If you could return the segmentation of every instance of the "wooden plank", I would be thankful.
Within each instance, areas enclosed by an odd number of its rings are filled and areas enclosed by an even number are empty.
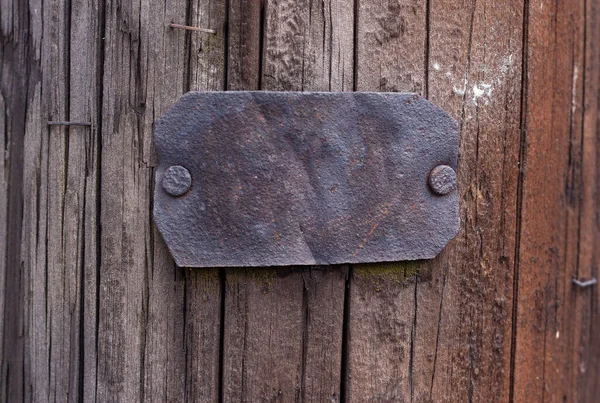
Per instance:
[[[345,282],[345,269],[340,267],[326,270],[293,268],[279,269],[277,276],[272,270],[232,270],[228,272],[225,290],[225,317],[223,363],[223,400],[262,400],[269,399],[317,401],[340,400],[342,332]],[[347,2],[329,1],[314,3],[306,1],[266,2],[261,14],[258,2],[232,1],[230,5],[230,68],[228,73],[229,89],[256,89],[258,84],[264,90],[305,90],[338,91],[351,89],[352,70],[353,6]],[[257,28],[248,28],[262,21],[266,24],[257,32],[263,32],[265,37],[256,39]],[[264,48],[250,48],[263,44]],[[240,13],[245,10],[249,10],[248,15]],[[257,61],[256,54],[262,55]]]
[[[228,271],[225,293],[225,329],[223,369],[223,400],[245,400],[251,397],[260,401],[279,399],[286,401],[336,401],[340,399],[341,363],[341,350],[344,291],[346,272],[344,268],[316,268],[310,269],[233,269]]]
[[[227,401],[255,399],[259,401],[340,401],[342,323],[344,303],[345,268],[326,268],[316,267],[311,269],[264,268],[232,269],[228,271],[225,293],[225,332],[223,357],[223,400]]]
[[[410,92],[424,93],[426,84],[425,67],[427,29],[426,12],[428,3],[417,0],[373,0],[371,1],[358,1],[356,20],[356,58],[355,87],[356,91]]]
[[[415,294],[414,263],[393,263],[392,264],[356,265],[351,279],[349,301],[346,396],[349,401],[410,401],[412,386],[411,363],[415,313],[414,298]]]
[[[185,348],[186,356],[185,371],[186,375],[185,396],[188,401],[209,402],[219,401],[221,380],[220,378],[222,325],[222,312],[223,308],[222,293],[224,278],[218,269],[185,269],[186,280],[185,329]],[[227,11],[225,2],[211,2],[196,0],[191,2],[190,14],[187,18],[192,26],[216,30],[216,34],[190,33],[190,60],[188,86],[189,90],[219,91],[225,89],[225,62],[227,54],[226,43],[226,31]]]
[[[135,108],[140,120],[139,126],[126,131],[126,140],[139,138],[139,145],[133,144],[132,151],[140,154],[136,163],[141,165],[140,175],[148,182],[140,182],[143,203],[135,211],[124,216],[126,221],[133,218],[142,222],[145,233],[144,248],[138,251],[146,255],[143,262],[142,283],[132,285],[142,296],[140,326],[141,346],[140,368],[144,388],[140,390],[142,400],[153,401],[183,401],[185,394],[185,306],[185,281],[183,272],[175,266],[163,241],[151,221],[153,192],[154,188],[153,177],[154,157],[152,143],[152,130],[154,120],[166,111],[186,89],[187,59],[186,32],[169,28],[167,24],[185,22],[187,3],[183,0],[173,0],[166,3],[162,1],[151,1],[141,4],[139,11],[140,26],[137,38],[133,37],[133,45],[139,47],[138,62],[140,74],[131,85],[139,87],[139,92],[134,96]],[[141,244],[133,245],[137,249]],[[138,46],[134,40],[139,40]]]
[[[346,398],[350,401],[408,401],[412,395],[412,365],[415,318],[416,283],[411,272],[413,264],[400,264],[357,265],[353,271],[349,295],[348,336],[346,380]],[[415,1],[358,1],[356,20],[356,54],[355,89],[359,91],[403,91],[424,93],[426,81],[425,67],[426,23],[426,3]]]
[[[492,2],[465,2],[444,1],[431,3],[430,16],[429,79],[429,98],[456,117],[460,125],[459,167],[458,171],[462,227],[461,232],[440,257],[424,270],[432,275],[431,281],[418,284],[416,351],[413,367],[417,399],[426,397],[435,401],[506,401],[509,396],[511,351],[514,255],[516,246],[518,159],[520,144],[520,118],[522,31],[523,2],[506,1]]]
[[[7,247],[7,228],[8,222],[7,218],[8,206],[8,164],[9,160],[8,145],[9,134],[7,128],[6,104],[0,92],[0,229],[0,258],[0,287],[2,294],[0,297],[0,346],[4,346],[5,323],[4,322],[5,312],[4,308],[5,304],[5,297],[6,265]],[[0,368],[2,368],[4,361],[4,350],[0,347]],[[1,387],[0,387],[0,396],[6,397]]]
[[[79,359],[79,372],[72,382],[78,391],[73,397],[86,401],[95,401],[96,395],[97,341],[96,336],[99,268],[98,263],[98,228],[99,200],[98,189],[100,147],[100,112],[101,108],[99,83],[101,79],[102,22],[100,16],[101,3],[97,1],[72,0],[70,20],[69,117],[70,121],[91,122],[91,127],[74,127],[69,130],[67,163],[69,168],[66,180],[67,202],[63,213],[67,222],[76,218],[66,229],[67,235],[77,233],[79,238],[72,245],[65,244],[67,250],[76,250],[77,256],[66,257],[66,262],[79,265],[79,269],[68,270],[69,273],[79,272],[78,284],[79,290],[79,335],[77,354],[73,359]]]
[[[598,52],[588,39],[597,29],[598,9],[583,1],[571,1],[548,7],[537,2],[530,3],[527,96],[528,101],[525,119],[527,131],[527,153],[524,158],[526,171],[523,182],[523,196],[521,262],[519,273],[519,303],[515,360],[515,399],[524,396],[542,399],[548,396],[561,396],[574,401],[583,401],[592,377],[586,374],[588,361],[598,356],[594,346],[594,336],[590,331],[592,315],[597,315],[590,290],[579,289],[570,283],[573,277],[589,278],[594,273],[592,269],[595,259],[594,244],[599,228],[593,222],[597,207],[594,195],[597,191],[597,106],[598,74],[591,73],[598,65]],[[543,368],[542,374],[532,380],[525,377],[532,375],[534,365]],[[527,172],[544,172],[544,175],[527,175]],[[591,349],[595,354],[584,354]],[[546,96],[549,90],[553,97]]]
[[[321,267],[302,271],[304,291],[305,322],[303,348],[304,364],[301,401],[316,402],[341,401],[340,390],[343,370],[341,361],[345,294],[348,276],[348,267]]]
[[[600,86],[599,4],[583,0],[550,3],[542,1],[357,1],[357,34],[354,38],[354,4],[344,2],[232,0],[228,3],[176,0],[161,2],[0,0],[0,401],[260,400],[353,401],[535,401],[539,400],[596,401],[600,345],[598,288],[580,289],[571,286],[571,277],[599,277],[598,164],[598,93]],[[461,121],[460,175],[462,232],[434,261],[355,267],[350,281],[346,281],[347,267],[258,269],[198,270],[176,268],[151,220],[154,159],[151,134],[153,121],[187,89],[357,90],[420,91]],[[216,35],[170,29],[171,21],[218,30]],[[47,127],[48,120],[92,121],[92,127]],[[343,357],[343,314],[347,314],[347,355]],[[353,44],[358,43],[355,73]]]
[[[599,99],[597,95],[600,94],[600,73],[596,71],[600,65],[600,43],[596,38],[600,37],[600,4],[596,2],[585,2],[585,66],[582,70],[583,100],[583,149],[581,178],[582,182],[581,234],[577,277],[586,278],[599,278],[600,244],[599,202],[600,188],[600,150],[598,142],[598,134],[600,130]],[[574,391],[573,401],[593,401],[598,396],[600,383],[598,363],[600,359],[600,334],[596,326],[600,321],[600,311],[596,308],[598,304],[598,292],[593,290],[578,293],[579,304],[574,308],[582,315],[580,335],[575,341],[580,343],[579,349],[574,347],[571,368],[571,386]]]
[[[185,381],[185,401],[212,402],[218,401],[221,381],[220,376],[220,344],[222,328],[221,320],[222,310],[222,294],[221,285],[223,281],[218,270],[185,269],[186,282],[185,331],[186,358],[185,367],[186,376]]]
[[[349,396],[354,396],[352,386],[361,392],[359,400],[375,396],[381,399],[450,401],[503,399],[508,397],[509,375],[502,370],[510,360],[512,277],[516,216],[516,194],[519,111],[505,107],[520,100],[520,31],[515,28],[523,7],[513,2],[490,5],[485,3],[442,1],[431,3],[428,12],[428,47],[423,45],[417,33],[399,37],[415,46],[414,54],[427,54],[427,85],[395,88],[391,90],[417,90],[424,86],[430,99],[457,118],[461,125],[460,157],[458,174],[461,193],[461,232],[438,258],[412,267],[356,268],[351,287],[349,358]],[[382,9],[375,11],[370,3],[364,12],[359,8],[359,42],[369,39],[385,19]],[[379,302],[379,307],[397,304],[388,317],[388,323],[397,323],[393,328],[385,327],[382,319],[365,311],[364,296]],[[381,366],[377,351],[386,347],[408,352],[399,359]],[[407,76],[414,78],[418,72],[398,64],[397,71],[386,70],[400,83]],[[402,270],[419,273],[416,288],[402,282]],[[365,389],[369,376],[380,381]],[[358,79],[360,89],[361,56],[359,44]],[[406,10],[398,22],[414,17]],[[360,12],[373,13],[374,17],[362,17]],[[377,70],[371,57],[369,71]],[[363,28],[364,37],[360,27],[368,22],[372,25]],[[355,372],[363,373],[358,380]],[[378,55],[385,52],[370,50]]]
[[[589,134],[584,126],[584,119],[589,117],[584,108],[585,94],[593,87],[584,87],[587,67],[586,50],[586,1],[581,1],[559,3],[563,8],[558,14],[571,16],[571,21],[564,19],[557,21],[556,31],[569,37],[568,41],[561,41],[561,45],[569,49],[571,54],[570,106],[569,157],[567,187],[565,191],[568,205],[566,213],[567,237],[565,257],[564,282],[557,287],[560,292],[556,302],[562,305],[561,317],[557,318],[557,334],[559,338],[550,339],[551,349],[544,365],[550,369],[544,383],[561,382],[554,388],[546,389],[545,393],[549,392],[568,397],[573,401],[582,401],[586,385],[579,381],[584,379],[581,375],[585,370],[587,357],[581,357],[581,352],[588,347],[589,330],[585,326],[590,310],[590,290],[580,290],[572,285],[572,278],[587,278],[591,275],[592,243],[594,235],[590,205],[593,201],[583,196],[592,197],[589,179],[594,180],[595,175],[593,171],[594,161],[589,159]],[[568,71],[567,65],[561,68]],[[595,99],[598,93],[596,88]]]
[[[30,68],[29,84],[31,88],[23,139],[23,189],[13,188],[11,192],[19,192],[25,201],[23,205],[21,257],[18,249],[13,249],[22,269],[21,281],[25,292],[22,307],[25,322],[19,328],[22,337],[18,343],[11,342],[13,350],[21,350],[24,363],[22,385],[16,388],[23,391],[26,400],[45,401],[52,399],[70,401],[79,399],[79,381],[82,376],[80,354],[83,325],[80,320],[84,306],[81,299],[84,266],[95,276],[96,250],[91,240],[95,234],[95,225],[84,231],[83,211],[89,216],[95,216],[95,141],[88,129],[48,129],[46,122],[50,120],[68,120],[70,114],[77,119],[86,115],[86,122],[96,111],[93,95],[96,84],[94,47],[90,46],[89,39],[98,37],[97,25],[69,21],[71,17],[66,4],[63,9],[54,3],[46,3],[47,18],[53,17],[57,24],[42,24],[42,12],[31,13],[32,36],[34,61],[26,63]],[[72,80],[86,90],[70,98]],[[42,3],[32,2],[28,6],[36,10],[42,10]],[[76,7],[82,14],[91,11],[87,6]],[[41,69],[49,72],[42,83]],[[89,317],[88,324],[95,323],[95,314]],[[9,395],[18,399],[19,393]]]
[[[19,273],[20,236],[21,232],[20,224],[21,214],[20,206],[23,200],[20,192],[22,184],[22,172],[19,168],[23,162],[23,142],[19,140],[24,138],[26,117],[25,106],[28,100],[19,91],[26,87],[27,79],[25,72],[17,69],[17,63],[25,63],[29,61],[26,54],[29,43],[26,39],[29,35],[28,28],[23,23],[27,16],[27,8],[22,4],[14,7],[11,1],[1,0],[0,31],[2,41],[0,41],[0,90],[3,106],[2,114],[4,125],[3,130],[5,134],[1,156],[4,176],[2,180],[10,191],[6,195],[6,226],[2,227],[3,249],[6,253],[2,258],[3,284],[1,300],[3,305],[2,320],[2,352],[0,356],[0,399],[7,402],[8,396],[23,400],[24,396],[21,386],[24,376],[23,347],[20,339],[24,318],[24,291]],[[18,40],[22,40],[21,46],[16,45]]]
[[[48,375],[49,382],[46,399],[51,400],[69,401],[69,397],[74,398],[79,390],[70,380],[78,375],[78,354],[76,342],[79,328],[78,312],[73,309],[80,306],[78,291],[78,281],[81,277],[77,256],[67,256],[67,252],[76,251],[79,235],[78,215],[67,217],[62,214],[66,209],[66,175],[70,173],[67,161],[67,140],[70,136],[70,128],[66,126],[50,126],[47,132],[48,137],[47,148],[43,151],[47,157],[47,174],[42,180],[42,185],[47,188],[46,209],[37,220],[46,220],[47,234],[45,238],[46,254],[46,321],[41,330],[47,332]],[[42,101],[43,111],[50,121],[69,121],[69,79],[68,75],[70,50],[69,33],[70,10],[65,2],[57,1],[43,2],[43,11],[54,23],[44,25],[42,47],[42,70],[44,71],[42,85]],[[76,200],[71,200],[70,211],[76,210]],[[42,370],[43,366],[34,366],[35,371]],[[76,238],[67,239],[69,232]],[[31,281],[42,281],[37,276]],[[70,264],[67,268],[67,259]]]
[[[179,96],[189,89],[222,89],[224,85],[224,6],[206,2],[193,2],[189,8],[186,2],[176,0],[166,5],[157,1],[113,9],[112,14],[107,14],[106,55],[103,114],[107,116],[103,129],[102,168],[102,262],[100,300],[99,354],[105,354],[98,367],[98,400],[138,400],[178,401],[185,400],[216,401],[218,397],[219,356],[221,281],[217,276],[176,268],[160,236],[151,222],[154,159],[152,143],[152,127],[154,120],[166,111]],[[217,29],[217,35],[175,29],[168,27],[171,22]],[[109,195],[109,187],[120,190]],[[120,114],[112,114],[111,110],[119,110]],[[123,274],[123,265],[129,269]]]
[[[527,102],[525,121],[527,132],[527,152],[524,157],[522,229],[521,262],[519,273],[519,307],[516,322],[515,380],[514,399],[525,396],[542,399],[548,396],[560,396],[577,401],[582,400],[581,378],[585,372],[586,359],[582,355],[590,343],[589,324],[592,307],[588,290],[581,290],[571,284],[572,277],[589,277],[594,259],[593,244],[596,230],[589,219],[595,206],[587,197],[593,197],[597,184],[593,184],[597,171],[595,142],[589,140],[597,135],[597,100],[590,102],[590,91],[597,91],[597,78],[586,73],[598,66],[597,51],[586,41],[588,28],[594,33],[595,25],[588,22],[596,20],[598,11],[580,0],[548,6],[536,2],[530,4],[529,27]],[[544,369],[537,378],[529,379],[536,365]],[[544,171],[544,175],[527,174]]]
[[[557,20],[554,28],[557,35],[564,36],[559,45],[570,52],[569,58],[560,56],[555,60],[557,69],[570,75],[568,81],[561,81],[560,85],[569,83],[567,87],[556,91],[555,96],[560,97],[560,108],[566,108],[557,117],[569,120],[569,130],[564,132],[559,128],[557,132],[565,135],[566,139],[563,144],[568,144],[568,151],[562,150],[568,160],[565,171],[566,175],[566,185],[563,198],[566,202],[565,212],[556,218],[564,219],[566,225],[564,243],[557,248],[559,257],[564,247],[562,268],[551,281],[556,281],[556,295],[549,298],[548,303],[553,298],[556,317],[546,322],[544,384],[545,390],[542,397],[549,393],[559,396],[568,396],[575,401],[580,401],[579,392],[573,384],[574,379],[568,375],[580,372],[579,362],[575,363],[576,351],[581,349],[581,336],[583,316],[582,303],[583,297],[577,288],[573,287],[572,279],[578,276],[580,261],[582,235],[581,226],[583,179],[582,174],[583,168],[583,72],[585,68],[585,1],[568,1],[557,4]],[[569,15],[569,19],[559,17]],[[547,334],[554,331],[553,326],[557,330],[552,334]],[[556,382],[554,386],[545,386]]]
[[[85,339],[90,347],[95,345],[94,332],[84,337],[83,330],[95,328],[96,252],[96,216],[97,139],[95,128],[54,126],[47,130],[45,122],[36,120],[32,125],[33,143],[28,143],[28,151],[38,150],[37,155],[27,154],[29,164],[33,162],[31,169],[27,168],[29,181],[40,181],[36,185],[28,181],[28,200],[40,200],[40,204],[31,203],[26,216],[33,234],[24,250],[31,254],[30,266],[32,270],[30,281],[33,293],[32,313],[29,324],[33,354],[30,358],[32,378],[36,380],[32,398],[37,401],[51,400],[76,401],[82,398],[80,382],[84,375],[81,354]],[[98,123],[96,93],[98,62],[97,48],[90,45],[99,34],[99,21],[91,16],[97,13],[97,4],[73,4],[45,3],[47,16],[54,16],[57,24],[43,24],[42,69],[51,73],[46,75],[41,87],[43,111],[42,117],[54,121],[77,121]],[[86,356],[95,369],[95,349],[89,349]],[[90,293],[86,303],[82,300],[85,289]],[[85,22],[81,17],[90,18],[91,23]],[[37,232],[32,228],[41,228],[43,232]],[[47,189],[38,194],[40,188]]]
[[[524,123],[526,134],[523,156],[522,202],[518,278],[518,302],[516,322],[514,385],[514,400],[526,399],[541,400],[551,396],[575,397],[569,383],[572,358],[569,349],[579,349],[582,314],[575,311],[578,289],[572,286],[571,279],[577,275],[580,249],[582,134],[582,82],[581,75],[584,70],[583,35],[585,12],[584,2],[575,0],[552,5],[535,1],[529,3],[527,63],[528,74],[524,89],[526,96]]]
[[[199,33],[191,34],[190,74],[189,90],[202,90],[207,91],[224,90],[226,73],[225,68],[225,62],[228,50],[226,41],[227,9],[225,2],[214,2],[202,0],[192,0],[191,5],[191,25],[196,27],[207,28],[215,30],[217,34],[207,34]]]
[[[28,312],[27,329],[24,333],[28,335],[28,350],[25,358],[26,366],[23,383],[31,385],[31,389],[25,389],[25,400],[48,401],[50,388],[48,367],[49,357],[49,337],[47,311],[48,300],[47,281],[47,246],[48,166],[48,155],[49,133],[46,123],[48,115],[44,107],[42,74],[42,57],[35,64],[39,73],[31,77],[33,96],[28,105],[31,114],[27,119],[24,143],[23,176],[23,195],[26,201],[23,207],[21,258],[30,298],[26,300],[24,309]],[[35,16],[32,22],[34,42],[41,55],[43,47],[43,27],[41,15]],[[41,9],[42,3],[37,3],[30,6]]]
[[[353,25],[354,13],[353,6],[347,2],[336,0],[330,0],[317,3],[304,0],[300,1],[280,1],[267,4],[265,15],[263,68],[262,77],[262,89],[274,91],[352,91],[353,73]]]
[[[82,398],[80,382],[83,377],[81,350],[85,338],[90,346],[95,346],[94,333],[85,337],[82,333],[86,329],[82,318],[86,317],[87,328],[95,328],[96,227],[93,222],[96,213],[97,139],[94,129],[87,127],[46,126],[46,120],[59,121],[71,120],[97,123],[97,106],[95,91],[97,84],[98,56],[96,47],[90,45],[99,34],[99,21],[90,17],[98,11],[95,4],[68,4],[44,3],[46,17],[55,19],[56,24],[43,24],[42,69],[47,72],[42,83],[41,96],[42,114],[30,124],[32,137],[27,140],[27,163],[26,169],[28,209],[25,214],[25,227],[32,230],[23,251],[29,254],[28,266],[31,271],[32,313],[29,319],[30,344],[32,352],[30,369],[34,387],[31,398],[37,401],[53,400],[76,401]],[[82,294],[86,288],[91,295],[84,305]],[[87,357],[95,365],[94,350],[89,350]],[[90,19],[93,23],[83,22],[82,16]],[[83,316],[86,308],[90,316]],[[88,287],[82,286],[86,280]]]
[[[100,203],[100,247],[101,251],[98,304],[98,351],[96,399],[100,401],[133,401],[142,399],[144,375],[142,371],[145,339],[144,314],[147,309],[147,260],[152,250],[146,251],[149,214],[147,210],[150,195],[151,173],[144,163],[150,159],[138,149],[140,141],[144,145],[143,133],[138,132],[138,111],[144,98],[139,83],[139,74],[132,74],[139,59],[140,25],[141,18],[139,4],[124,3],[119,6],[107,0],[105,18],[102,108]]]
[[[302,339],[304,319],[303,314],[303,284],[298,279],[298,274],[285,269],[276,272],[272,269],[253,268],[228,271],[225,292],[225,330],[223,348],[223,401],[273,401],[277,400],[292,401],[300,399],[302,391],[302,366],[303,348]]]
[[[183,313],[185,285],[182,272],[177,272],[151,221],[151,206],[153,186],[152,122],[162,113],[185,91],[188,53],[185,44],[186,32],[173,30],[167,24],[185,20],[187,7],[184,0],[168,2],[120,3],[106,2],[102,123],[100,240],[101,258],[99,297],[97,401],[180,400],[184,397],[185,365]]]
[[[261,79],[263,15],[264,16],[263,0],[233,0],[229,2],[228,15],[228,41],[229,45],[227,63],[227,89],[236,90],[256,90],[260,88]]]

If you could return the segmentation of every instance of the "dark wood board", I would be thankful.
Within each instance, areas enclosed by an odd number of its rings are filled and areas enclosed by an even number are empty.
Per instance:
[[[328,401],[340,399],[343,310],[347,271],[345,267],[323,268],[304,268],[299,267],[268,271],[236,270],[228,272],[225,288],[225,313],[223,351],[223,400],[262,401],[276,399],[282,401]],[[248,59],[247,63],[232,62],[228,77],[230,90],[247,90],[340,91],[351,88],[352,75],[353,4],[334,0],[318,3],[303,1],[262,2],[259,13],[257,2],[230,1],[230,15],[234,18],[230,23],[231,40],[229,50],[230,59],[238,54],[249,55],[248,45],[259,46],[254,51],[260,58]],[[257,42],[255,30],[246,27],[262,24],[262,38]],[[255,10],[246,14],[238,14],[240,10]]]
[[[544,1],[540,0],[358,0],[354,1],[264,0],[143,0],[0,0],[0,401],[282,401],[414,401],[418,402],[507,401],[595,402],[600,391],[600,301],[597,286],[583,289],[573,286],[572,279],[598,277],[600,243],[599,184],[600,2],[593,0]],[[415,91],[441,107],[459,121],[460,151],[458,168],[461,227],[459,235],[433,260],[372,265],[321,267],[194,269],[176,267],[152,221],[155,158],[152,140],[153,123],[187,90],[256,90],[284,91]],[[216,34],[170,28],[171,22],[215,30]],[[88,122],[91,126],[47,125],[48,121]]]

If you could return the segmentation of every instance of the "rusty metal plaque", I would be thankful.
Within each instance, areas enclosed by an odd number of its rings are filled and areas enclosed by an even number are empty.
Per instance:
[[[157,157],[154,220],[178,266],[193,267],[314,265],[409,260],[433,258],[455,236],[459,228],[458,199],[455,174],[458,150],[457,124],[448,114],[418,95],[401,93],[202,92],[190,92],[182,97],[155,125],[154,132]]]

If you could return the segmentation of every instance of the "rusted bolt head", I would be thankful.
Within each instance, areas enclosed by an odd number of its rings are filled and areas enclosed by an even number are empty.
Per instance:
[[[431,172],[429,176],[429,186],[433,192],[439,195],[446,195],[453,191],[456,187],[456,173],[452,167],[445,165],[437,165]]]
[[[162,186],[165,191],[172,196],[176,197],[181,196],[188,192],[191,186],[192,180],[191,174],[185,167],[178,165],[172,165],[165,172],[162,181]]]

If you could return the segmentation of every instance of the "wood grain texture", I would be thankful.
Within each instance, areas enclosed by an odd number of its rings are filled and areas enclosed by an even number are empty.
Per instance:
[[[186,359],[185,370],[186,375],[185,396],[186,401],[217,402],[221,395],[221,341],[223,337],[223,296],[224,276],[219,269],[203,270],[186,269],[185,274],[186,279],[185,308],[184,312],[186,341],[185,346]],[[217,34],[188,34],[190,44],[188,90],[209,91],[217,91],[224,90],[226,86],[227,34],[227,9],[226,2],[194,0],[191,4],[188,20],[192,26],[204,27],[215,30]]]
[[[223,357],[223,401],[249,400],[266,401],[340,401],[342,320],[346,272],[345,268],[283,269],[254,269],[233,269],[228,271],[225,292],[225,332]]]
[[[600,5],[599,1],[379,0],[236,0],[222,1],[188,0],[0,0],[0,401],[318,401],[325,402],[362,401],[540,401],[595,402],[600,391],[600,301],[597,287],[582,289],[572,286],[572,278],[599,278],[600,94]],[[460,127],[459,179],[461,232],[436,259],[428,261],[354,266],[203,270],[176,267],[152,220],[155,156],[152,141],[152,125],[185,91],[229,89],[316,91],[417,91],[458,119]],[[169,28],[172,22],[216,30],[214,35]],[[91,127],[46,126],[49,120],[91,122]]]
[[[514,1],[480,2],[464,2],[445,1],[433,3],[430,11],[429,98],[455,116],[460,123],[459,164],[458,171],[461,206],[461,233],[431,266],[432,282],[419,284],[416,338],[418,346],[414,370],[425,369],[427,377],[419,395],[437,401],[506,401],[510,393],[510,368],[511,356],[513,278],[517,223],[517,186],[519,167],[518,157],[521,142],[520,121],[521,70],[523,3]],[[432,311],[439,315],[430,322],[420,319]],[[435,349],[427,351],[428,342],[434,342]]]
[[[261,79],[263,32],[264,0],[230,0],[228,11],[228,48],[227,89],[234,90],[256,90],[260,88]]]
[[[148,310],[148,271],[147,262],[152,253],[149,243],[150,223],[148,210],[151,182],[151,171],[148,165],[150,156],[142,151],[149,149],[143,145],[150,142],[139,128],[139,117],[140,107],[145,100],[140,77],[141,71],[136,68],[140,58],[141,28],[147,29],[146,20],[142,25],[140,4],[127,3],[119,4],[108,1],[105,8],[105,18],[102,107],[100,206],[100,263],[98,315],[98,353],[96,399],[100,401],[138,401],[143,399],[144,362],[146,330],[144,323]]]
[[[598,73],[589,71],[597,69],[597,51],[589,34],[597,30],[598,9],[583,1],[570,1],[551,5],[532,0],[528,9],[528,38],[525,61],[528,73],[524,88],[525,99],[523,123],[526,134],[523,156],[521,230],[520,236],[515,350],[514,357],[514,399],[584,401],[583,396],[591,385],[582,380],[583,376],[595,385],[598,378],[592,380],[586,376],[588,362],[597,361],[597,355],[582,354],[593,344],[589,334],[591,314],[597,318],[597,309],[592,303],[592,290],[572,286],[571,278],[592,276],[591,268],[597,258],[593,248],[597,236],[597,207],[592,199],[597,190],[597,79]]]
[[[330,269],[318,268],[313,269],[291,268],[279,270],[275,276],[261,270],[236,270],[228,272],[225,290],[225,320],[223,354],[223,400],[336,401],[340,400],[342,337],[346,269],[338,267]],[[353,5],[345,2],[331,1],[324,2],[292,1],[266,2],[260,13],[258,4],[232,1],[230,5],[233,37],[230,43],[230,56],[250,54],[249,46],[264,46],[254,50],[262,59],[250,59],[248,64],[233,63],[228,75],[229,90],[255,89],[258,84],[265,90],[301,90],[323,91],[351,89],[352,71]],[[243,28],[264,21],[263,38],[256,41],[256,31]],[[247,15],[236,14],[245,9],[253,11]],[[251,67],[259,71],[250,71]]]
[[[427,2],[418,0],[357,0],[357,6],[356,25],[357,29],[356,38],[356,64],[355,91],[408,92],[424,93],[426,82],[425,69],[426,63],[425,58],[426,54],[427,24],[426,18]]]
[[[414,264],[408,263],[397,264],[355,265],[351,279],[349,300],[346,395],[348,401],[382,402],[403,401],[410,401],[412,392],[412,379],[411,368],[412,364],[415,311],[415,285],[413,268]]]
[[[600,203],[600,146],[599,142],[600,124],[600,96],[600,74],[596,70],[596,66],[600,66],[600,43],[596,38],[600,37],[600,4],[596,2],[585,2],[585,66],[582,79],[583,89],[583,129],[582,182],[581,235],[577,276],[585,278],[600,277],[600,256]],[[571,373],[571,386],[578,395],[573,397],[581,401],[592,401],[600,394],[599,369],[596,364],[600,357],[600,334],[597,327],[600,322],[600,312],[598,308],[598,293],[596,289],[591,292],[578,293],[578,304],[575,309],[581,314],[580,334],[574,340],[580,344],[573,351]]]
[[[0,383],[0,400],[7,401],[12,398],[17,401],[33,399],[32,394],[41,389],[48,387],[48,373],[41,368],[31,368],[38,363],[31,352],[37,352],[31,341],[33,335],[43,339],[46,334],[36,335],[29,330],[30,319],[35,298],[46,301],[45,286],[34,295],[30,281],[35,267],[40,268],[35,260],[39,246],[34,242],[29,249],[29,241],[37,237],[36,221],[28,218],[28,207],[40,200],[30,200],[28,195],[37,195],[29,187],[39,185],[39,170],[37,174],[37,183],[27,176],[32,170],[33,166],[43,158],[47,160],[47,153],[26,156],[30,150],[29,145],[46,138],[41,135],[47,133],[43,121],[41,101],[41,45],[42,33],[41,26],[30,30],[30,24],[39,23],[41,17],[30,15],[28,7],[32,6],[40,9],[41,3],[35,2],[31,5],[22,2],[14,4],[10,1],[2,1],[0,53],[0,88],[4,105],[3,111],[5,136],[3,153],[8,206],[6,211],[5,244],[7,254],[3,256],[5,281],[1,296],[4,300],[3,331],[2,377]],[[40,249],[44,248],[46,242],[42,237]],[[47,394],[42,394],[41,402],[48,398]],[[36,319],[44,323],[44,315]],[[49,365],[46,358],[44,369]],[[39,378],[35,375],[42,373],[43,377]]]
[[[91,122],[91,128],[81,128],[72,129],[68,139],[68,164],[76,169],[69,169],[67,180],[67,193],[72,195],[68,200],[75,199],[78,203],[71,207],[73,211],[65,211],[65,215],[77,216],[79,223],[78,231],[80,239],[77,249],[79,256],[78,263],[81,267],[79,271],[80,303],[78,354],[74,359],[79,359],[79,377],[73,381],[78,389],[78,398],[85,401],[95,401],[97,357],[97,321],[98,283],[99,269],[98,260],[99,196],[98,192],[100,173],[100,138],[101,122],[100,83],[102,79],[101,65],[103,22],[100,18],[101,2],[76,0],[71,6],[70,40],[71,44],[69,94],[69,119],[73,121]]]
[[[8,166],[9,158],[7,141],[9,137],[7,130],[6,104],[0,92],[0,229],[0,257],[6,257],[8,253],[7,248],[7,226],[8,222],[7,218],[8,206]],[[4,363],[4,341],[5,323],[4,319],[5,313],[5,299],[6,263],[6,259],[2,258],[0,261],[0,290],[4,291],[0,297],[0,363]],[[5,397],[4,388],[0,388],[0,396]]]
[[[415,276],[409,272],[413,265],[408,264],[393,264],[359,265],[354,267],[350,288],[349,301],[346,381],[346,398],[350,401],[409,401],[413,395],[412,374],[416,305],[416,281],[406,279]],[[424,92],[426,83],[425,48],[427,31],[426,18],[426,3],[414,1],[394,1],[358,1],[356,20],[356,53],[355,90],[361,91]]]
[[[352,89],[353,75],[353,6],[350,2],[331,0],[319,2],[304,0],[276,1],[267,3],[265,15],[263,69],[262,76],[262,89],[276,91],[347,91]]]
[[[152,131],[153,121],[166,111],[178,97],[191,88],[207,90],[222,89],[224,77],[224,8],[199,2],[189,6],[184,1],[152,2],[107,8],[113,12],[106,15],[106,63],[104,69],[104,113],[107,117],[103,131],[102,164],[102,266],[100,295],[99,352],[107,357],[99,364],[98,385],[98,400],[216,401],[218,396],[218,369],[220,328],[221,282],[214,272],[202,281],[198,276],[202,274],[176,268],[161,238],[151,222],[151,203],[154,189]],[[186,22],[210,26],[218,31],[217,35],[171,29],[170,22]],[[215,296],[207,299],[202,298],[208,291]],[[115,187],[122,191],[110,193],[109,188]],[[199,361],[206,368],[198,372]],[[134,73],[124,76],[121,71]],[[190,324],[190,318],[199,321]]]
[[[276,273],[269,269],[241,269],[228,272],[225,293],[225,327],[223,359],[223,397],[225,401],[243,401],[247,400],[268,401],[294,401],[300,398],[302,391],[302,369],[304,312],[302,308],[303,292],[303,284],[298,279],[298,273],[284,271]]]
[[[220,366],[221,362],[220,342],[222,333],[222,285],[224,281],[222,274],[217,270],[203,270],[185,269],[186,281],[185,332],[185,401],[200,402],[219,401],[221,390]]]

